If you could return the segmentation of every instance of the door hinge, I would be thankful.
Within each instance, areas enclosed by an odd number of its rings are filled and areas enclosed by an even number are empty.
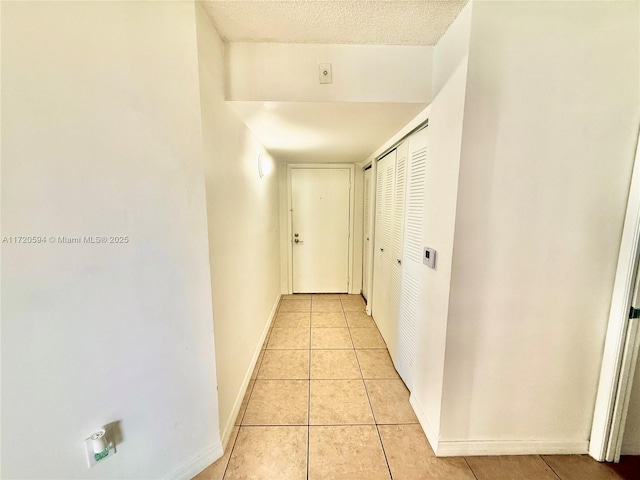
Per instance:
[[[640,309],[636,308],[635,309],[632,305],[630,308],[630,311],[629,318],[632,319],[640,318]]]

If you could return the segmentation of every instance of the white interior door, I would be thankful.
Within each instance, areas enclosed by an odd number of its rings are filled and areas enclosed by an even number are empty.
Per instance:
[[[399,316],[398,353],[393,359],[397,370],[409,389],[412,390],[413,368],[415,355],[418,308],[419,282],[422,265],[422,224],[427,162],[427,130],[426,128],[410,136],[408,140],[407,180],[405,210],[404,239],[402,257],[402,277]]]
[[[376,204],[374,250],[374,267],[372,310],[372,314],[383,338],[388,344],[394,328],[390,321],[390,295],[389,291],[392,265],[393,215],[394,190],[396,157],[396,151],[394,150],[378,161],[377,168],[376,191]]]
[[[292,281],[294,293],[313,293],[348,292],[350,205],[350,169],[293,168],[291,172],[292,244]]]
[[[365,299],[369,298],[368,286],[369,284],[368,280],[370,273],[370,266],[369,257],[371,233],[370,203],[371,185],[372,169],[370,168],[364,171],[364,204],[363,208],[364,218],[363,233],[364,231],[363,250],[363,276],[362,293]]]

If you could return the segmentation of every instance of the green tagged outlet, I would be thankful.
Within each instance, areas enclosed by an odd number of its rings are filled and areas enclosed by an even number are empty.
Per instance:
[[[109,450],[108,446],[105,450],[99,453],[95,453],[94,456],[95,461],[97,462],[103,459],[109,455]]]

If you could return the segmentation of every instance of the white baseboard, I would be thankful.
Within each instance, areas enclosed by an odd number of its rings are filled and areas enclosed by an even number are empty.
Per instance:
[[[589,442],[585,441],[571,442],[573,441],[559,442],[540,440],[465,440],[455,441],[438,439],[438,432],[433,428],[415,395],[410,395],[410,402],[430,444],[435,454],[440,457],[459,456],[484,456],[507,455],[548,455],[571,454],[584,454],[588,453]]]
[[[223,456],[223,449],[222,444],[220,441],[215,444],[194,457],[192,459],[170,475],[166,477],[166,480],[190,480],[205,469],[210,465]]]
[[[433,428],[426,415],[422,407],[416,397],[412,394],[410,397],[410,403],[422,428],[433,451],[437,456],[438,444],[438,432]]]
[[[255,351],[248,370],[245,375],[230,416],[222,431],[222,445],[225,451],[232,434],[236,419],[238,415],[248,386],[253,372],[257,363],[262,347],[275,316],[281,298],[281,294],[279,294],[273,306],[266,324]]]
[[[559,442],[540,440],[512,440],[504,441],[484,440],[462,441],[452,441],[440,440],[438,446],[437,456],[484,456],[507,455],[551,455],[584,454],[588,453],[589,441],[569,442]]]

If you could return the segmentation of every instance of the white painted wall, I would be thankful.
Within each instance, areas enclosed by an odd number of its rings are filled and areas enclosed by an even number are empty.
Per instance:
[[[519,442],[530,452],[586,451],[593,410],[620,238],[640,117],[638,89],[638,2],[507,2],[478,2],[474,4],[457,212],[439,445],[449,443],[451,454],[472,450],[476,441],[494,453],[504,453]]]
[[[366,159],[363,165],[368,164],[426,120],[429,119],[429,169],[426,179],[423,232],[423,243],[438,249],[438,271],[425,268],[422,274],[419,295],[420,300],[418,316],[416,362],[411,400],[421,424],[433,447],[437,448],[439,435],[448,310],[455,214],[456,210],[458,174],[461,149],[468,52],[473,4],[469,3],[464,9],[435,47],[433,55],[433,75],[434,97],[431,105],[423,111]]]
[[[623,440],[622,455],[640,455],[640,357],[636,366],[630,402]]]
[[[83,245],[68,244],[2,245],[2,478],[69,479],[158,478],[189,473],[189,467],[221,454],[220,446],[205,197],[194,5],[186,2],[2,2],[2,235],[128,235],[129,244]],[[116,456],[88,471],[82,440],[109,422],[119,422],[123,438]]]
[[[329,45],[231,42],[227,47],[228,76],[227,83],[227,99],[242,101],[325,102],[429,103],[431,99],[431,58],[434,47],[422,46]],[[333,83],[320,85],[318,63],[332,63]]]
[[[220,424],[225,445],[231,433],[248,381],[279,299],[279,229],[277,164],[270,173],[261,179],[258,174],[257,158],[260,153],[268,157],[262,146],[246,127],[224,100],[224,45],[201,7],[196,9],[200,70],[200,79],[209,236],[217,368],[220,409]]]
[[[460,157],[463,129],[463,117],[466,86],[469,40],[473,5],[469,3],[435,47],[434,64],[434,85],[438,86],[430,108],[428,134],[428,167],[426,176],[425,197],[423,220],[423,245],[437,249],[437,270],[423,267],[420,282],[415,368],[412,395],[412,401],[430,441],[434,444],[439,436],[450,286]]]

